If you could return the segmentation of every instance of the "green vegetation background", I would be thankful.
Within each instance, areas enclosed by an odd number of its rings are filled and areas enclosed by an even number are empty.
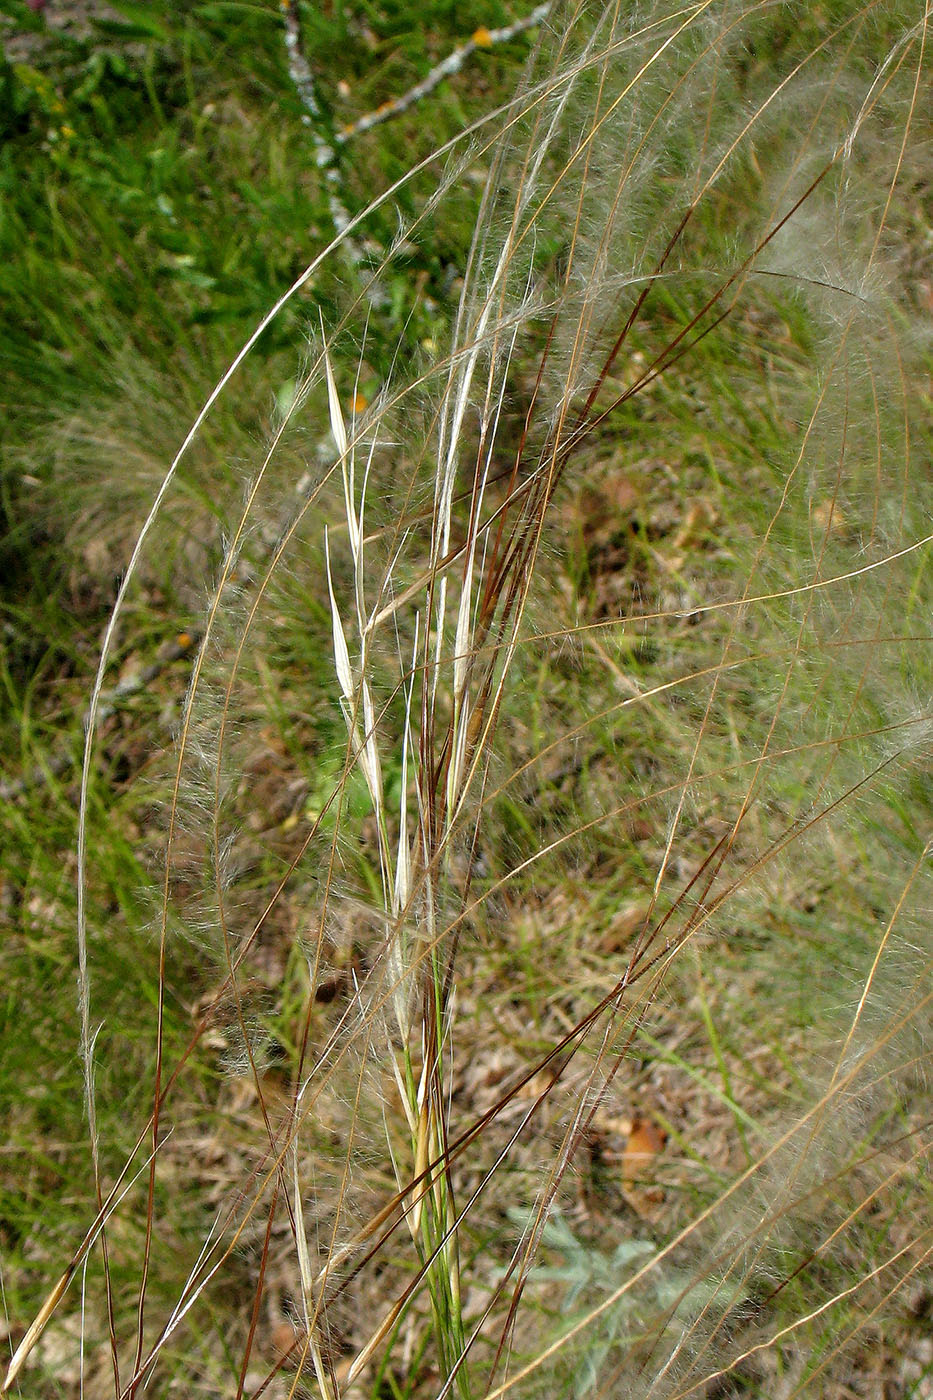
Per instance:
[[[8,0],[0,8],[5,48],[0,77],[0,265],[5,407],[0,474],[0,751],[3,757],[0,898],[0,1101],[9,1130],[0,1163],[0,1249],[8,1329],[32,1316],[88,1222],[88,1155],[78,1048],[73,854],[83,715],[120,573],[161,476],[210,390],[267,309],[334,234],[329,194],[288,68],[281,9],[276,3],[49,5],[42,14]],[[152,1009],[159,985],[156,952],[145,933],[155,913],[161,762],[187,681],[185,659],[222,553],[220,499],[241,489],[235,464],[256,453],[293,389],[311,314],[338,308],[354,269],[336,260],[278,319],[211,420],[173,507],[170,545],[130,608],[117,644],[121,679],[171,655],[152,680],[106,718],[91,787],[96,830],[90,893],[96,950],[95,995],[119,1052],[100,1059],[103,1138],[116,1166],[129,1133],[149,1112]],[[643,1040],[644,1063],[677,1068],[721,1107],[743,1148],[761,1103],[796,1094],[795,1038],[808,1032],[820,969],[869,948],[875,910],[866,868],[914,855],[929,837],[929,790],[919,770],[891,791],[846,855],[822,856],[795,888],[773,890],[768,922],[698,977],[700,1007],[686,1042],[665,1021]],[[647,597],[674,576],[706,598],[735,577],[740,555],[765,519],[735,489],[781,452],[779,413],[723,369],[748,345],[743,327],[708,350],[704,388],[718,409],[699,429],[695,390],[664,402],[683,448],[682,473],[627,523],[624,550]],[[496,0],[335,3],[299,6],[304,45],[333,131],[405,90],[472,32],[517,18]],[[341,199],[352,213],[444,141],[509,97],[529,46],[526,38],[472,55],[460,73],[399,118],[341,145],[337,167]],[[398,251],[367,344],[363,398],[373,393],[399,349],[416,359],[448,330],[473,229],[477,186],[468,177],[425,243]],[[326,593],[300,578],[291,606],[305,609],[306,631],[279,636],[250,718],[276,729],[275,748],[299,768],[335,737],[314,714],[295,719],[296,697],[334,690]],[[516,915],[517,944],[498,953],[500,978],[522,982],[534,1049],[547,1045],[557,988],[593,995],[603,973],[586,928],[575,923],[562,955],[541,970],[530,925]],[[625,741],[633,787],[682,745],[697,712],[658,719],[636,737],[604,727],[585,761],[600,801],[601,762]],[[569,674],[559,695],[536,696],[533,731],[514,742],[536,752],[558,711],[564,728],[612,696],[612,674],[601,664]],[[637,830],[623,856],[585,891],[602,930],[623,923],[631,891],[651,888]],[[576,503],[566,533],[570,590],[593,607],[600,587],[592,541],[601,501]],[[211,980],[195,942],[174,970],[167,1010],[168,1044],[184,1046],[197,991]],[[298,951],[285,967],[279,997],[256,1010],[285,1058],[291,1053],[303,971]],[[220,1311],[174,1360],[205,1378],[236,1371],[223,1349],[229,1321]],[[532,849],[562,812],[555,779],[550,807],[532,810],[518,799],[499,816],[512,853]],[[189,1090],[191,1116],[211,1128],[228,1074],[222,1057],[206,1055]],[[929,1298],[879,1342],[892,1375],[929,1322]],[[804,365],[814,327],[791,306],[779,334],[783,368]],[[928,189],[918,190],[898,215],[906,241],[923,250],[931,237]],[[792,921],[801,935],[791,991],[774,962],[757,954]],[[171,1205],[180,1242],[205,1229],[204,1202],[177,1190]],[[859,1249],[882,1253],[901,1204],[894,1192],[860,1237]],[[68,1366],[50,1349],[40,1357],[43,1395],[73,1394]],[[170,1298],[184,1277],[185,1250],[170,1239],[160,1286]],[[248,877],[259,892],[285,857],[266,843]],[[750,692],[736,711],[739,724],[765,723],[771,697]],[[364,235],[385,248],[397,230],[392,206],[368,221]],[[918,568],[904,591],[907,622],[919,617],[929,582]],[[612,655],[640,679],[655,661],[648,645]],[[743,364],[747,387],[765,379],[769,352],[758,342]],[[431,167],[398,197],[408,214],[440,175]],[[116,1290],[131,1289],[132,1237],[116,1255]],[[662,523],[685,489],[703,506],[694,517]],[[899,678],[918,694],[930,673],[912,653]],[[577,1291],[603,1283],[591,1251],[571,1282]],[[932,1357],[891,1395],[922,1397]],[[718,1184],[713,1163],[699,1171],[698,1209]],[[386,1384],[383,1394],[418,1394],[415,1374]],[[566,1232],[555,1254],[570,1269],[577,1244]],[[833,1337],[814,1328],[806,1340],[818,1358]],[[332,771],[301,790],[310,809]],[[681,1155],[702,1159],[701,1145],[680,1135]],[[763,1067],[748,1048],[755,1033],[768,1048]],[[700,823],[685,864],[710,836]],[[826,931],[828,903],[846,934]],[[676,634],[680,658],[692,644],[684,626]],[[204,522],[215,516],[219,535],[205,543]],[[929,1184],[909,1198],[929,1210]],[[769,1381],[751,1380],[746,1393],[766,1394]],[[274,772],[261,797],[277,802]],[[246,1260],[237,1304],[249,1297]],[[790,1285],[788,1308],[807,1306]]]

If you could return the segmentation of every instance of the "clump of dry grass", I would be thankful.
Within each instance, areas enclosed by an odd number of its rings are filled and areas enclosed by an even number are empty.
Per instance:
[[[926,697],[923,465],[917,454],[917,346],[899,276],[911,234],[928,69],[926,12],[871,4],[808,16],[771,6],[569,10],[553,21],[515,98],[447,152],[448,172],[404,238],[426,237],[468,163],[487,175],[450,347],[396,366],[373,404],[358,399],[373,287],[351,300],[339,326],[312,327],[306,372],[231,517],[175,750],[162,879],[152,1112],[117,1172],[103,1166],[95,1116],[95,1016],[87,924],[79,909],[84,1047],[98,1215],[9,1368],[9,1390],[76,1274],[105,1322],[87,1317],[95,1347],[109,1329],[109,1388],[127,1398],[171,1381],[230,1277],[241,1301],[219,1381],[230,1394],[400,1395],[818,1393],[929,1260],[930,1217],[908,1224],[894,1202],[925,1203],[921,1172],[929,1146],[921,1065],[929,1017],[922,888],[931,841],[919,824]],[[256,888],[249,884],[250,708],[276,691],[266,661],[284,627],[332,669],[288,705],[315,713],[305,806],[281,819],[294,838]],[[202,1246],[168,1310],[150,1304],[197,1115],[172,1121],[180,1085],[218,1036],[243,1100],[221,1112],[214,1137],[224,1163]],[[97,674],[99,698],[115,628],[146,550],[155,550],[178,464],[268,320],[220,382],[163,482],[122,583]],[[217,974],[194,1003],[190,1045],[168,1057],[162,1015],[192,946]],[[303,432],[327,449],[308,464],[300,507],[280,515]],[[91,707],[79,859],[83,882],[93,857],[86,787],[95,733]],[[265,538],[264,563],[243,564],[256,535]],[[269,316],[312,280],[319,258]]]

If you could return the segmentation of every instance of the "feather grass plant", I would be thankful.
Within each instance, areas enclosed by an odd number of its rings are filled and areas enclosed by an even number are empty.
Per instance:
[[[929,196],[929,11],[916,4],[697,3],[555,10],[516,95],[377,199],[300,275],[229,366],[166,474],[128,564],[103,644],[87,729],[78,852],[80,991],[93,1192],[86,1231],[12,1358],[2,1391],[17,1391],[48,1323],[80,1278],[83,1393],[286,1396],[723,1395],[859,1394],[887,1320],[930,1265],[929,1102],[924,1059],[929,1030],[929,651],[928,345],[917,328],[915,230]],[[96,1076],[120,1035],[95,1000],[95,960],[106,953],[85,912],[101,815],[92,792],[97,712],[121,618],[145,559],[157,557],[181,462],[262,333],[350,237],[360,239],[387,204],[434,185],[334,323],[310,319],[304,371],[229,517],[172,760],[160,883],[151,1111],[121,1145],[99,1140]],[[478,169],[486,177],[448,347],[402,344],[370,404],[359,393],[377,355],[380,282],[443,223],[446,203]],[[248,838],[257,694],[315,735],[292,844],[252,889]],[[634,1187],[595,1213],[584,1205],[591,1152],[635,1095],[682,1149],[646,1207]],[[174,1220],[174,1199],[201,1189],[186,1165],[203,1139],[191,1080],[219,1037],[243,1099],[211,1132],[225,1170],[192,1209],[202,1231],[196,1246]],[[286,634],[307,660],[307,693],[277,696],[276,650]],[[168,1043],[164,1016],[196,980],[188,1044]],[[182,1259],[184,1283],[166,1306],[157,1279]],[[723,1136],[707,1157],[700,1108]],[[291,1324],[269,1353],[277,1314]]]

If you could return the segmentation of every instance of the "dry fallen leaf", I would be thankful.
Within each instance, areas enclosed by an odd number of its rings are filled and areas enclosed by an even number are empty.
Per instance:
[[[642,1217],[651,1217],[663,1200],[663,1193],[657,1185],[647,1183],[653,1161],[665,1147],[667,1134],[650,1119],[636,1115],[633,1120],[621,1161],[622,1189],[627,1203]]]
[[[649,1119],[634,1117],[622,1160],[622,1173],[625,1181],[632,1181],[642,1176],[654,1157],[662,1151],[666,1143],[666,1133]]]
[[[844,513],[837,501],[826,500],[818,503],[812,508],[812,519],[815,527],[821,534],[845,535],[848,531],[848,522]]]

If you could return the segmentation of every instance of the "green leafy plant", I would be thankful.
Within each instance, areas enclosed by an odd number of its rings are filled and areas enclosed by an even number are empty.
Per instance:
[[[562,1325],[557,1334],[558,1343],[568,1327],[572,1330],[579,1321],[587,1322],[591,1309],[607,1298],[614,1298],[614,1305],[601,1313],[597,1335],[588,1337],[568,1376],[568,1386],[577,1395],[591,1395],[598,1388],[615,1351],[632,1347],[633,1339],[659,1335],[658,1316],[664,1317],[660,1328],[678,1328],[691,1319],[681,1316],[687,1296],[693,1308],[712,1297],[712,1287],[707,1290],[706,1298],[698,1297],[692,1279],[671,1267],[651,1279],[653,1314],[648,1321],[640,1312],[644,1305],[643,1299],[637,1303],[630,1292],[620,1292],[620,1284],[633,1278],[657,1250],[649,1239],[621,1239],[610,1253],[577,1237],[560,1211],[556,1209],[546,1222],[541,1238],[542,1250],[558,1252],[563,1257],[560,1265],[536,1264],[529,1277],[530,1290],[537,1284],[564,1284],[561,1304]],[[526,1224],[516,1212],[515,1224]]]

